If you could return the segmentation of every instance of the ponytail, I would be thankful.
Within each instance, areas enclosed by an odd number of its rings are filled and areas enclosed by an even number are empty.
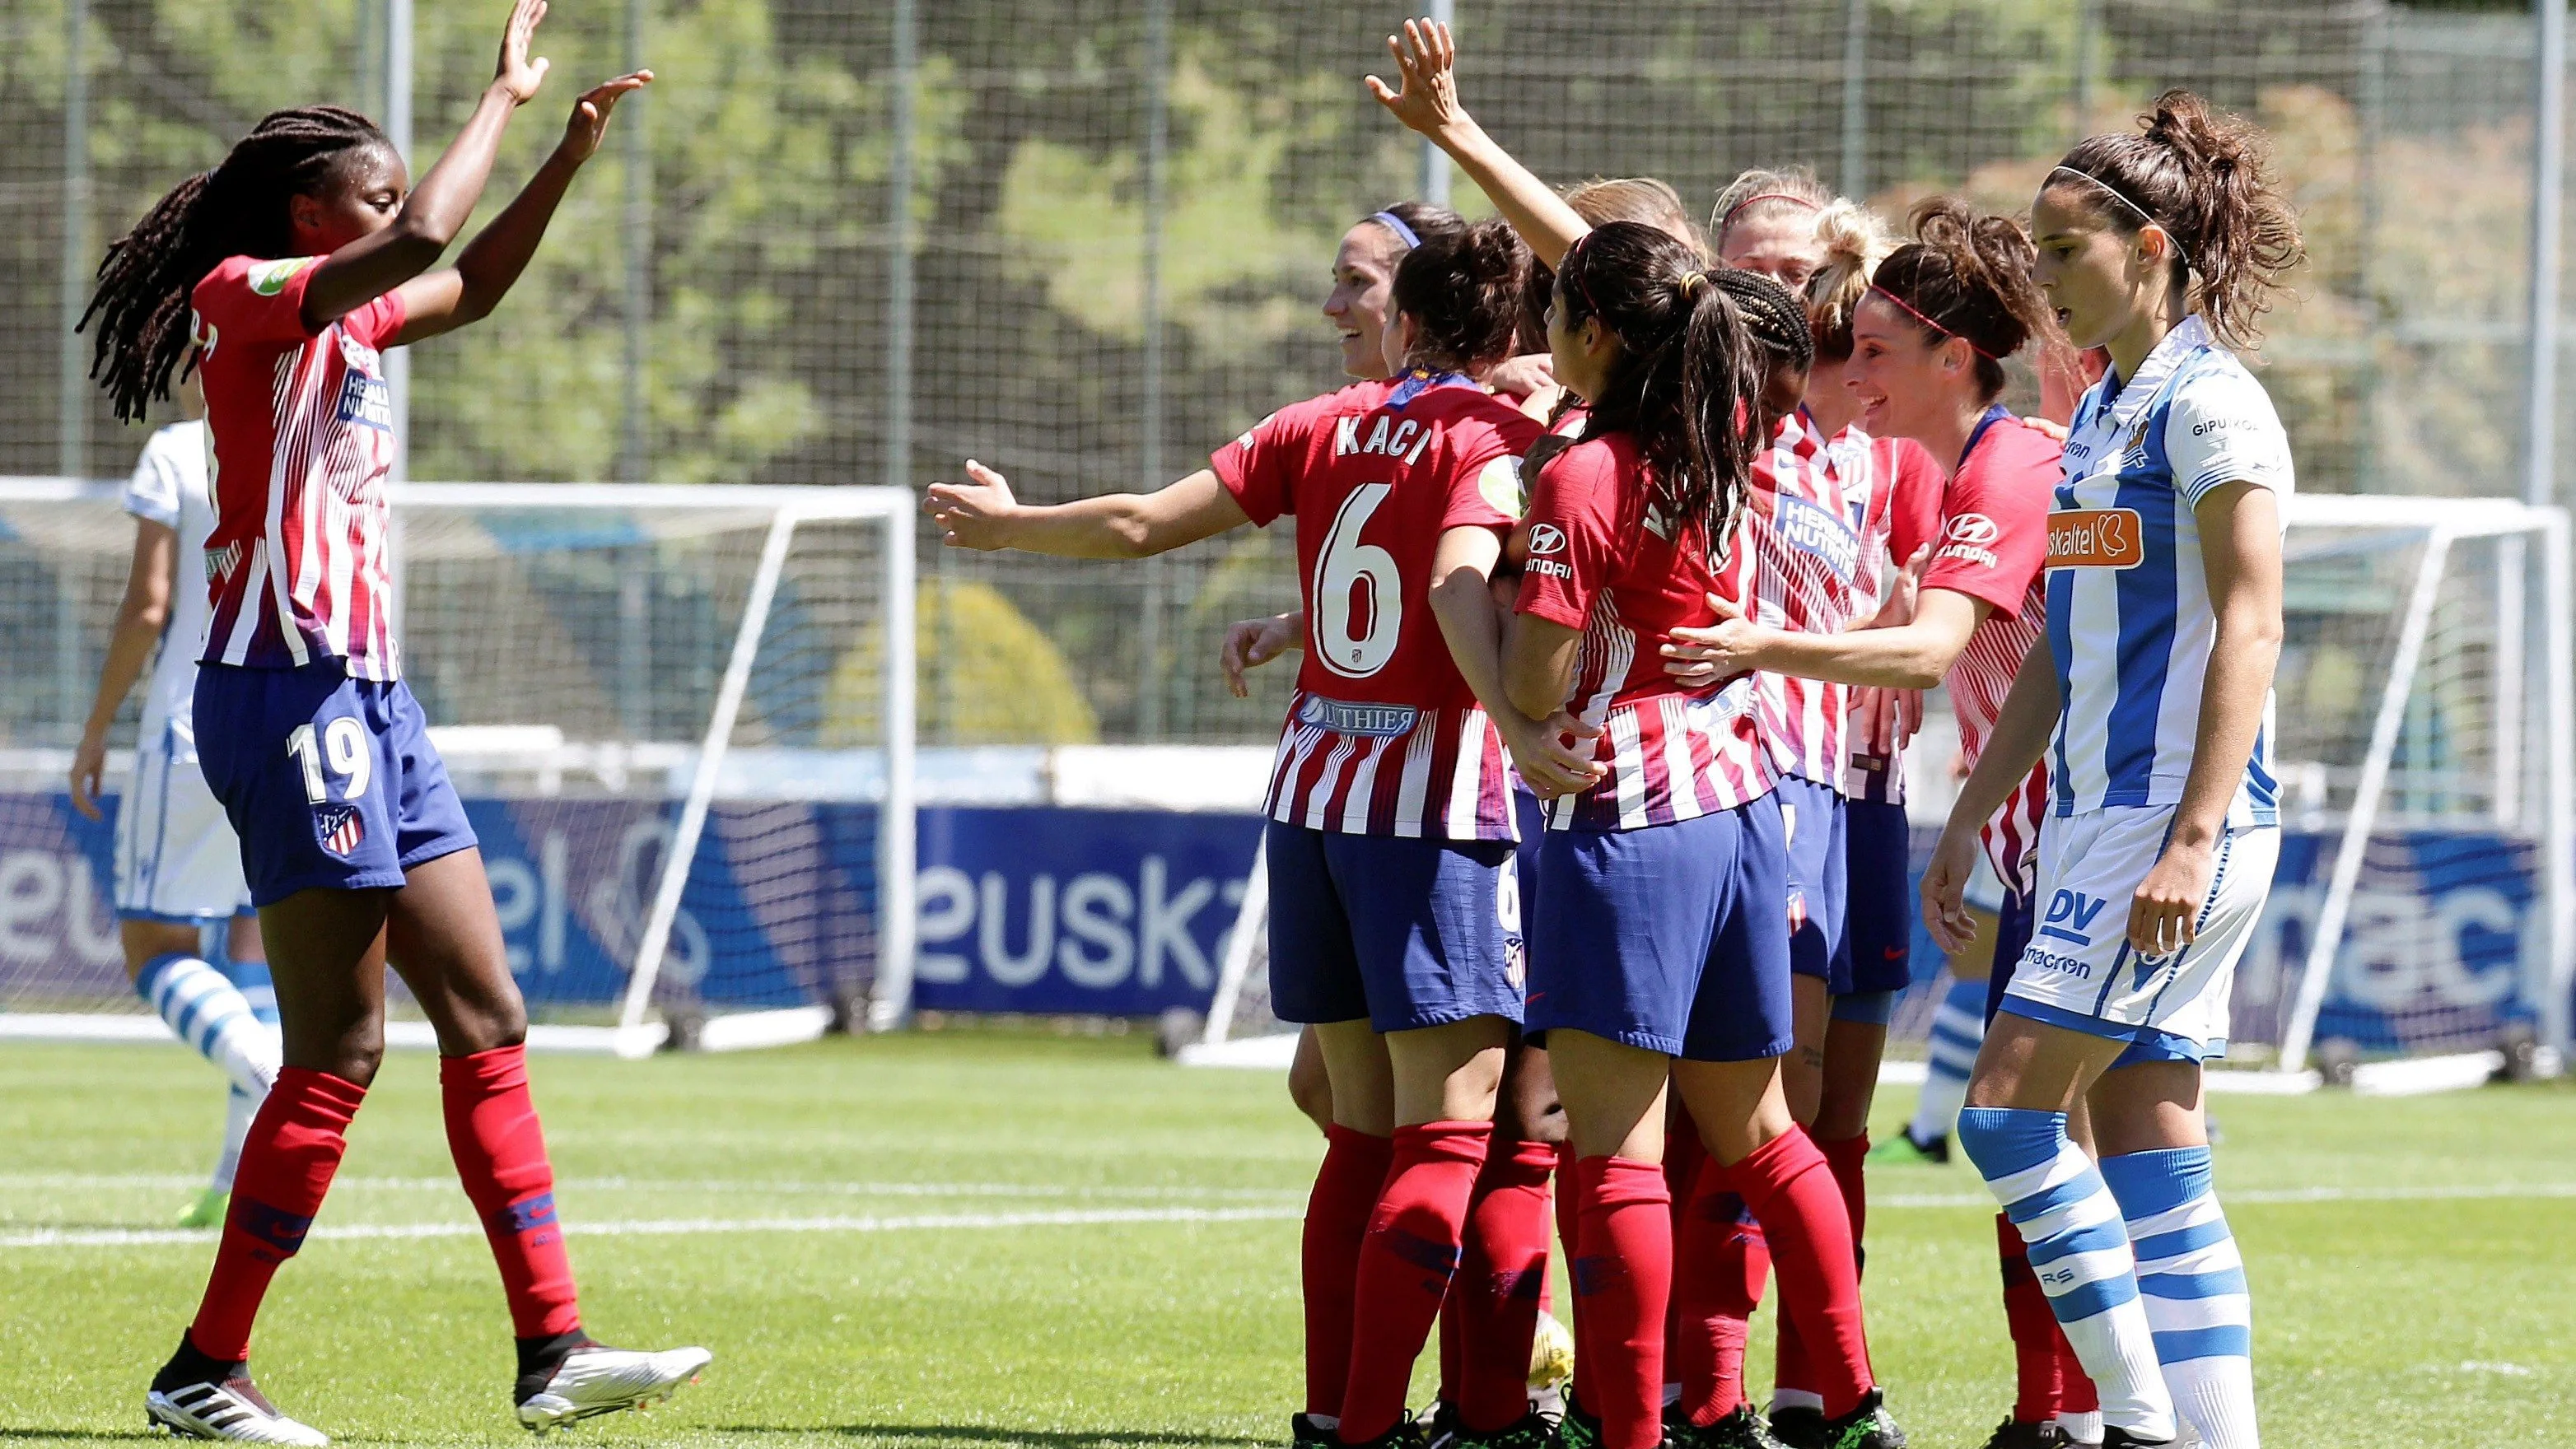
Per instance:
[[[1911,218],[1916,240],[1896,250],[1880,266],[1870,288],[1885,297],[1914,325],[1937,341],[1956,336],[1966,341],[1976,356],[1976,375],[1982,400],[1990,402],[2002,394],[2007,381],[2002,362],[2036,339],[2044,344],[2058,337],[2053,311],[2032,278],[2037,252],[2019,224],[2006,216],[1978,213],[1956,197],[1933,197],[1917,205]]]
[[[2196,94],[2178,89],[2167,91],[2141,119],[2139,132],[2098,134],[2076,145],[2042,183],[2044,189],[2066,189],[2123,235],[2133,236],[2150,224],[2165,232],[2174,244],[2179,278],[2187,284],[2188,309],[2204,317],[2215,337],[2232,348],[2250,349],[2261,341],[2261,318],[2305,254],[2295,209],[2271,176],[2269,138],[2241,117],[2214,112]]]

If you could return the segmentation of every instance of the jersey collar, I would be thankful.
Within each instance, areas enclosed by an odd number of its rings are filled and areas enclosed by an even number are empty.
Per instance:
[[[2214,344],[2204,318],[2194,313],[2165,335],[2142,364],[2136,376],[2122,383],[2103,420],[2112,434],[2127,432],[2179,368],[2192,356]],[[2106,397],[2117,374],[2107,374],[2100,385]]]
[[[1418,367],[1409,370],[1392,391],[1383,406],[1392,409],[1401,409],[1422,394],[1434,388],[1446,386],[1475,386],[1472,380],[1458,372],[1436,372]]]

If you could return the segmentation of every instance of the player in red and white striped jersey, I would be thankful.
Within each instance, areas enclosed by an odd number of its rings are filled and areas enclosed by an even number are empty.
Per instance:
[[[1272,1006],[1283,1019],[1313,1024],[1326,1061],[1335,1119],[1305,1230],[1309,1390],[1292,1430],[1299,1440],[1373,1445],[1402,1438],[1409,1371],[1448,1290],[1448,1273],[1423,1273],[1425,1245],[1453,1264],[1489,1142],[1502,1053],[1522,1010],[1520,926],[1512,865],[1515,828],[1506,775],[1514,759],[1541,789],[1580,788],[1598,772],[1559,741],[1571,722],[1525,719],[1505,700],[1486,587],[1520,503],[1519,459],[1538,426],[1467,376],[1509,354],[1528,255],[1506,226],[1490,223],[1413,248],[1396,268],[1386,340],[1391,375],[1278,411],[1214,456],[1210,467],[1161,491],[1032,508],[1018,504],[1000,475],[971,463],[972,484],[934,484],[927,506],[950,544],[1086,556],[1151,554],[1242,525],[1296,515],[1307,652],[1268,798]],[[1451,594],[1467,598],[1487,625],[1480,639],[1450,633]]]
[[[616,100],[652,79],[647,71],[610,81],[581,96],[551,157],[446,270],[432,267],[472,214],[511,114],[537,92],[548,65],[528,52],[545,0],[517,0],[506,24],[495,75],[459,136],[414,190],[386,134],[355,112],[315,106],[269,114],[213,170],[180,183],[110,249],[89,314],[100,322],[99,369],[122,417],[137,417],[184,362],[201,371],[207,396],[216,519],[204,548],[213,614],[192,703],[200,767],[240,838],[245,875],[274,967],[285,1061],[247,1136],[212,1273],[195,1319],[146,1396],[152,1422],[199,1437],[320,1445],[323,1435],[277,1413],[250,1383],[246,1363],[253,1320],[276,1269],[303,1244],[381,1055],[386,948],[437,1028],[451,1151],[497,1260],[518,1344],[517,1417],[533,1430],[664,1395],[709,1360],[703,1349],[652,1354],[603,1349],[584,1335],[523,1058],[524,1016],[472,831],[401,673],[388,615],[386,477],[395,455],[380,353],[478,321],[517,281],[575,173],[597,149]]]
[[[1862,425],[1918,441],[1938,460],[1954,460],[1941,496],[1937,534],[1928,558],[1917,560],[1917,599],[1907,624],[1828,637],[1791,635],[1737,618],[1694,638],[1684,654],[1715,675],[1750,666],[1811,674],[1852,684],[1910,688],[1948,683],[1967,756],[1973,760],[1993,727],[1997,708],[2041,624],[2045,518],[2058,477],[2059,438],[1994,406],[2005,382],[2001,359],[2056,336],[2049,308],[2030,281],[2031,245],[2014,223],[1940,198],[1916,208],[1915,240],[1883,261],[1852,317],[1854,349],[1849,381],[1863,408]],[[2025,1386],[2012,1419],[2027,1429],[2058,1414],[2087,1412],[2080,1381],[2056,1396],[2063,1369],[2044,1302],[2029,1312],[2037,1287],[2026,1261],[2009,1256],[2020,1237],[2007,1231],[2006,1289]],[[1984,835],[2000,879],[2024,892],[2045,782],[2034,775]],[[2007,918],[2027,921],[2027,903],[2008,900]],[[2020,947],[2006,934],[1999,944],[2017,955]]]
[[[1371,77],[1378,99],[1457,162],[1557,272],[1547,332],[1557,380],[1590,404],[1582,438],[1541,465],[1525,525],[1527,566],[1504,657],[1512,699],[1523,710],[1572,707],[1604,722],[1608,779],[1553,808],[1541,849],[1528,1024],[1547,1031],[1576,1151],[1577,1380],[1562,1433],[1619,1449],[1662,1443],[1663,1333],[1675,1245],[1664,1157],[1666,1082],[1680,1090],[1711,1154],[1736,1174],[1786,1273],[1809,1289],[1790,1297],[1837,1368],[1832,1432],[1854,1449],[1903,1443],[1868,1372],[1848,1223],[1823,1162],[1778,1095],[1778,1057],[1789,1045],[1784,840],[1758,735],[1747,732],[1749,680],[1684,690],[1660,666],[1660,643],[1673,629],[1713,617],[1708,599],[1755,453],[1799,402],[1811,345],[1803,309],[1777,282],[1743,271],[1709,270],[1698,250],[1637,222],[1592,227],[1483,133],[1456,102],[1453,38],[1439,23],[1409,23],[1390,47],[1404,78],[1400,92]]]

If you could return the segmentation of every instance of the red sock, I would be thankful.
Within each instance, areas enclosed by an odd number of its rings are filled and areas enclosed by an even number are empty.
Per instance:
[[[2058,1413],[2099,1413],[2100,1405],[2097,1388],[2076,1356],[2060,1325],[2055,1325],[2054,1349],[2059,1375]]]
[[[1591,1330],[1579,1343],[1578,1364],[1587,1353],[1599,1360],[1591,1380],[1600,1397],[1585,1400],[1585,1408],[1602,1419],[1602,1449],[1654,1449],[1662,1443],[1663,1336],[1672,1270],[1672,1229],[1669,1191],[1660,1165],[1615,1156],[1584,1159],[1589,1194],[1579,1208],[1578,1244],[1573,1263],[1577,1309]]]
[[[540,1123],[527,1087],[524,1046],[509,1046],[461,1057],[441,1057],[440,1074],[446,1129],[452,1156],[466,1194],[482,1222],[501,1277],[516,1336],[524,1338],[555,1336],[580,1326],[575,1288],[554,1201],[553,1180]]]
[[[1554,1144],[1525,1140],[1494,1144],[1477,1182],[1469,1210],[1460,1275],[1453,1287],[1449,1305],[1457,1325],[1458,1365],[1444,1372],[1466,1427],[1477,1433],[1493,1433],[1519,1422],[1528,1411],[1528,1366],[1549,1259],[1549,1182],[1559,1154]],[[1449,1339],[1444,1320],[1444,1353]]]
[[[1663,1166],[1673,1207],[1673,1227],[1677,1261],[1692,1198],[1708,1156],[1700,1140],[1696,1123],[1677,1100],[1669,1105]],[[1667,1310],[1665,1337],[1666,1349],[1665,1364],[1672,1383],[1680,1382],[1678,1347],[1687,1329],[1680,1315],[1681,1293],[1677,1282]]]
[[[1674,1293],[1680,1324],[1675,1361],[1665,1368],[1682,1386],[1681,1402],[1694,1424],[1704,1427],[1729,1414],[1743,1401],[1743,1363],[1750,1315],[1759,1304],[1770,1269],[1770,1254],[1760,1227],[1733,1189],[1727,1169],[1710,1159],[1699,1173],[1676,1245]]]
[[[1863,1168],[1870,1142],[1865,1132],[1858,1137],[1815,1141],[1816,1148],[1823,1154],[1845,1206],[1852,1228],[1855,1272],[1865,1263],[1862,1236],[1867,1212]],[[1784,1312],[1779,1321],[1775,1349],[1775,1380],[1777,1388],[1821,1397],[1817,1375],[1793,1316]]]
[[[199,1351],[224,1362],[247,1359],[251,1326],[277,1267],[298,1251],[345,1151],[345,1131],[363,1101],[366,1089],[339,1077],[306,1068],[281,1068],[245,1139],[217,1255],[199,1310],[186,1336]]]
[[[1463,1314],[1461,1285],[1473,1268],[1476,1255],[1473,1239],[1472,1217],[1474,1209],[1471,1200],[1469,1235],[1462,1243],[1460,1274],[1452,1280],[1451,1290],[1441,1307],[1436,1324],[1436,1334],[1439,1358],[1439,1375],[1436,1402],[1454,1405],[1458,1401],[1463,1373],[1460,1320]]]
[[[1998,1213],[1995,1218],[2006,1315],[2016,1363],[2016,1398],[2012,1416],[2016,1422],[2037,1423],[2051,1419],[2061,1409],[2064,1393],[2058,1346],[2064,1340],[2045,1293],[2028,1262],[2026,1242],[2008,1216]]]
[[[1327,1150],[1317,1174],[1304,1223],[1301,1247],[1301,1268],[1306,1337],[1306,1413],[1331,1416],[1341,1411],[1351,1354],[1355,1285],[1362,1242],[1388,1171],[1393,1142],[1336,1124],[1327,1130]]]
[[[1762,1224],[1780,1282],[1783,1318],[1795,1314],[1827,1417],[1837,1419],[1853,1411],[1872,1385],[1848,1217],[1826,1161],[1802,1128],[1795,1127],[1757,1149],[1731,1168],[1735,1186]]]
[[[1384,1435],[1403,1416],[1412,1370],[1457,1271],[1467,1208],[1489,1144],[1492,1123],[1444,1121],[1396,1128],[1389,1170],[1363,1242],[1356,1275],[1351,1360],[1340,1415],[1340,1438],[1346,1444],[1364,1443]]]
[[[1561,1146],[1555,1202],[1557,1234],[1566,1263],[1570,1283],[1579,1235],[1579,1212],[1581,1204],[1589,1198],[1594,1175],[1567,1144]],[[1569,1317],[1576,1347],[1572,1393],[1578,1403],[1588,1406],[1599,1401],[1600,1395],[1594,1380],[1592,1358],[1586,1348],[1586,1313],[1581,1293],[1575,1292]]]

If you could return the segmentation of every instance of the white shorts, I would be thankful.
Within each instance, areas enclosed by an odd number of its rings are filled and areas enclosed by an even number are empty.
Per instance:
[[[228,918],[251,909],[238,838],[201,772],[192,735],[173,720],[150,732],[139,744],[133,777],[128,781],[118,809],[114,863],[114,906],[119,918],[201,923]]]
[[[2210,892],[2200,911],[2193,943],[2164,957],[2140,957],[2128,946],[2127,929],[2133,895],[2162,852],[2175,807],[2114,807],[2045,819],[2041,833],[2038,908],[2030,942],[2016,963],[2002,1010],[2049,1024],[2136,1044],[2123,1060],[2202,1060],[2224,1056],[2234,971],[2255,930],[2273,880],[2280,847],[2278,828],[2230,828],[2220,837]]]

